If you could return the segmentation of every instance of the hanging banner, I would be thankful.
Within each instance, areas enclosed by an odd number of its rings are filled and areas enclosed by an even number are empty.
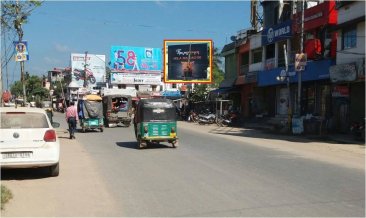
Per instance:
[[[28,46],[27,41],[23,41],[19,42],[20,41],[14,41],[15,51],[15,60],[16,62],[27,61],[29,60]]]

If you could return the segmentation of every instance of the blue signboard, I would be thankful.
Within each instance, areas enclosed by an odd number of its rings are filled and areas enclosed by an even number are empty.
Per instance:
[[[162,72],[162,49],[160,48],[131,47],[129,46],[111,46],[111,56],[110,58],[111,62],[110,66],[112,71],[123,72],[151,72],[153,71],[158,72]]]
[[[262,31],[262,45],[266,45],[274,43],[278,41],[286,40],[292,36],[292,22],[293,21],[289,20],[282,23],[272,27],[266,28]]]
[[[323,60],[319,61],[308,61],[305,69],[302,74],[302,82],[310,81],[314,81],[328,79],[329,81],[330,76],[329,71],[330,67],[336,63],[332,60]],[[281,75],[281,71],[285,68],[276,68],[270,70],[260,71],[258,74],[257,84],[259,88],[260,87],[276,85],[285,84],[285,82],[277,81],[277,77]],[[298,83],[298,77],[295,73],[294,66],[290,64],[289,69],[290,79],[290,83]]]

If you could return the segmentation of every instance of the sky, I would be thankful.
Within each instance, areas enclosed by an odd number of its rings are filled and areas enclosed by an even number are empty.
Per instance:
[[[28,18],[28,22],[22,26],[24,31],[23,39],[27,40],[30,60],[25,63],[25,70],[32,75],[45,75],[47,71],[57,67],[70,67],[70,53],[84,53],[106,55],[106,61],[109,62],[111,46],[128,46],[162,48],[164,39],[212,39],[216,48],[222,49],[224,45],[231,42],[230,37],[236,35],[237,31],[250,27],[250,1],[240,1],[117,1],[45,1],[40,7],[36,8]],[[20,79],[20,65],[13,60],[9,65],[7,70],[9,85],[13,82]],[[4,69],[2,78],[6,81],[6,73]]]

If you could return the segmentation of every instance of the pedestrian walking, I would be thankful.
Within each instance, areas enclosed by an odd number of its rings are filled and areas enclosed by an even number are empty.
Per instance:
[[[76,105],[75,107],[73,100],[72,102],[71,100],[70,105],[66,110],[66,120],[68,124],[69,127],[70,139],[75,139],[75,135],[74,134],[76,130],[76,126],[78,119],[78,115]]]

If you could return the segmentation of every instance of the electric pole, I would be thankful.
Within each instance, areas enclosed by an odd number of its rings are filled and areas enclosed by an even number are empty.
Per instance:
[[[300,53],[303,53],[303,49],[304,33],[304,16],[305,4],[305,0],[301,0],[302,4],[301,11],[301,24],[300,49]],[[301,68],[298,72],[298,96],[297,107],[298,115],[301,116],[301,102],[302,78],[302,70]]]
[[[17,0],[16,3],[15,9],[17,18],[15,20],[14,26],[17,31],[18,35],[18,43],[21,43],[22,41],[23,35],[22,24],[24,17],[20,12],[19,0]],[[21,80],[23,88],[23,106],[25,106],[26,100],[27,100],[25,87],[24,68],[24,60],[21,60],[20,63],[21,76]]]

